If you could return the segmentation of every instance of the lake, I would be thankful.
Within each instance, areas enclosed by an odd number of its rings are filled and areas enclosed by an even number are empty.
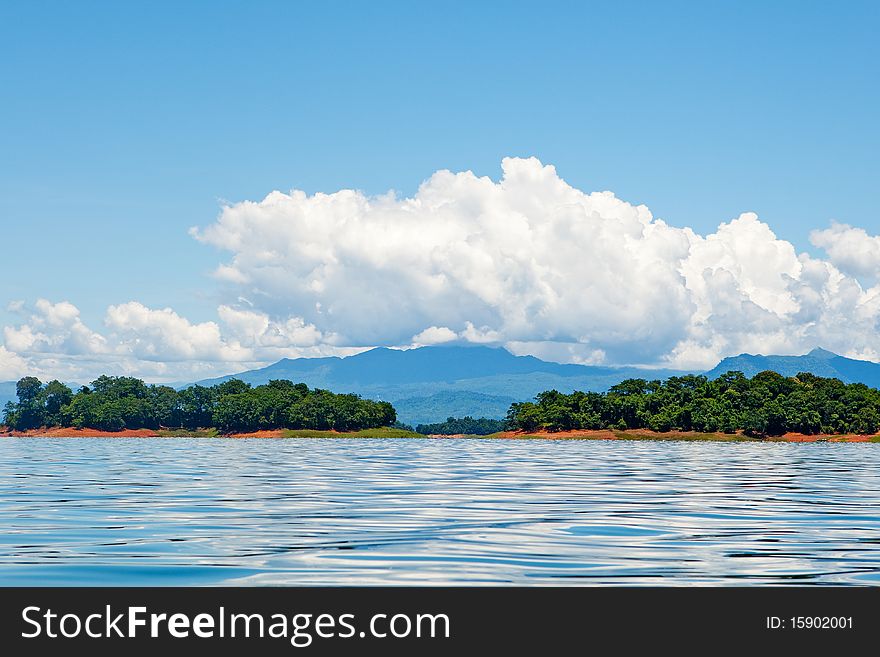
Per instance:
[[[0,439],[0,585],[209,585],[502,584],[535,585],[847,584],[880,585],[880,444],[695,443],[691,442],[410,439],[77,439]]]

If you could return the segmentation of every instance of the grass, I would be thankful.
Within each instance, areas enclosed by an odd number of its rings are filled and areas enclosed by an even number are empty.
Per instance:
[[[411,438],[425,437],[421,434],[411,431],[388,427],[382,427],[371,429],[366,429],[355,432],[338,432],[323,430],[312,430],[308,429],[298,430],[281,430],[281,437],[288,438]],[[183,429],[164,429],[156,432],[158,436],[165,437],[220,437],[224,436],[215,428],[191,430]]]
[[[648,440],[671,441],[702,441],[725,442],[748,442],[760,440],[739,434],[707,433],[694,432],[685,434],[680,433],[648,432],[633,432],[612,430],[614,437],[619,440]],[[517,435],[514,439],[539,439],[544,440],[548,439],[561,440],[601,440],[606,438],[600,435],[586,433],[581,435],[565,436],[527,434]],[[500,433],[483,436],[474,437],[497,438],[501,437]]]
[[[415,432],[402,429],[387,427],[379,427],[381,428],[366,429],[355,432],[342,433],[330,431],[314,430],[284,430],[282,434],[284,438],[420,438],[424,436]]]
[[[217,429],[213,428],[208,429],[189,430],[185,429],[163,429],[156,432],[158,436],[165,437],[215,437],[219,435]]]
[[[738,434],[712,433],[693,432],[684,434],[682,433],[666,433],[662,432],[640,433],[634,433],[614,430],[613,432],[616,438],[622,440],[654,440],[677,441],[702,441],[725,442],[733,442],[756,441],[757,439]]]

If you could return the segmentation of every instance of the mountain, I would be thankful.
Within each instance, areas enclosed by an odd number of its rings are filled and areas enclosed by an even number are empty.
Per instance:
[[[471,347],[444,347],[440,346],[403,350],[380,347],[347,357],[284,359],[266,367],[236,375],[210,379],[211,384],[235,377],[250,382],[301,375],[308,375],[340,381],[356,382],[360,385],[386,384],[393,381],[398,384],[412,384],[428,382],[451,382],[488,376],[527,374],[538,372],[548,373],[564,377],[580,376],[586,373],[596,376],[614,376],[621,368],[587,366],[546,362],[532,356],[515,356],[503,349],[477,346]]]
[[[400,420],[408,424],[428,423],[446,420],[447,416],[503,417],[512,402],[528,400],[541,391],[555,389],[567,393],[577,389],[603,391],[624,379],[636,377],[658,379],[683,373],[671,370],[648,370],[632,367],[606,367],[553,363],[530,356],[515,356],[504,349],[481,346],[437,346],[403,350],[377,348],[349,357],[284,359],[267,367],[234,375],[201,381],[200,385],[212,385],[236,377],[256,386],[272,379],[286,379],[339,392],[352,392],[370,398],[387,400],[395,404]]]
[[[800,356],[772,356],[744,354],[724,359],[714,368],[705,374],[710,378],[716,378],[725,372],[738,370],[751,377],[762,371],[770,370],[786,376],[793,376],[801,372],[808,372],[818,376],[838,378],[846,383],[860,382],[873,387],[880,387],[880,364],[868,361],[850,359],[820,348],[816,348],[807,354]]]
[[[627,378],[663,379],[688,372],[630,367],[611,367],[553,363],[530,356],[515,356],[504,349],[479,346],[437,346],[405,350],[378,348],[347,357],[285,359],[263,368],[198,382],[203,385],[211,385],[236,377],[256,386],[274,379],[287,379],[339,392],[353,392],[369,398],[387,400],[394,404],[400,420],[408,424],[440,422],[451,416],[502,418],[512,402],[530,400],[541,391],[553,389],[568,393],[574,390],[603,391]],[[743,354],[725,359],[705,375],[714,379],[726,371],[738,370],[750,377],[762,371],[772,370],[789,377],[802,372],[880,387],[880,364],[846,358],[823,349],[815,349],[804,356],[772,356]]]
[[[17,381],[6,381],[4,382],[0,382],[0,421],[2,421],[2,410],[7,402],[17,402],[18,400],[16,392],[17,385]],[[71,390],[76,391],[83,386],[82,385],[74,382],[64,382]],[[44,383],[48,382],[48,378],[42,382]]]
[[[607,367],[552,363],[530,356],[515,356],[503,349],[480,346],[438,346],[404,350],[377,348],[349,357],[285,359],[263,368],[198,382],[209,386],[235,377],[257,386],[274,379],[286,379],[338,392],[353,392],[368,398],[388,400],[394,404],[400,421],[410,424],[442,422],[449,416],[503,418],[512,402],[529,400],[541,391],[553,389],[568,393],[574,390],[603,391],[627,378],[661,379],[689,372],[629,367]],[[705,375],[713,379],[728,371],[738,370],[751,377],[762,371],[771,370],[787,376],[807,371],[818,376],[838,378],[847,383],[860,382],[880,389],[880,364],[843,357],[818,347],[803,356],[787,356],[743,354],[726,358]],[[16,381],[0,382],[0,410],[7,401],[16,401]]]
[[[0,411],[7,402],[12,401],[17,401],[16,390],[16,381],[9,381],[5,382],[0,382]],[[0,421],[2,421],[2,415],[0,415]]]
[[[463,390],[457,391],[451,390],[424,397],[413,397],[395,400],[394,406],[401,421],[412,425],[444,422],[449,417],[460,417],[470,416],[476,418],[483,417],[497,419],[504,418],[512,403],[522,400],[507,396],[490,395],[482,393]]]

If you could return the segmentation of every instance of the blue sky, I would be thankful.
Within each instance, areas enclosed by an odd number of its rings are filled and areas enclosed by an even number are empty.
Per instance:
[[[137,300],[150,308],[170,307],[193,322],[212,321],[225,293],[210,274],[227,255],[187,234],[189,228],[214,223],[222,203],[261,199],[274,189],[333,192],[348,187],[376,195],[392,189],[409,196],[437,169],[466,170],[499,179],[502,158],[536,156],[578,190],[611,190],[624,200],[649,206],[655,217],[704,235],[743,212],[754,211],[780,237],[815,255],[808,233],[836,221],[880,233],[874,197],[878,178],[878,3],[761,2],[445,3],[264,2],[120,3],[6,2],[0,8],[0,119],[0,211],[5,249],[0,268],[5,283],[0,307],[17,300],[71,301],[88,325],[99,326],[108,305]],[[0,311],[3,325],[21,321],[10,311]]]

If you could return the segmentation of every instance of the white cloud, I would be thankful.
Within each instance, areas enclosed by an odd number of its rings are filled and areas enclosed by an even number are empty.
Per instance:
[[[459,333],[460,337],[467,342],[478,344],[486,344],[501,343],[504,337],[497,331],[493,330],[487,326],[483,326],[479,328],[475,327],[471,321],[466,321],[464,330]]]
[[[512,354],[520,356],[531,355],[547,361],[588,365],[600,365],[606,362],[607,356],[603,350],[591,348],[588,344],[569,342],[538,341],[512,341],[504,345]]]
[[[8,349],[20,353],[29,353],[33,352],[63,354],[72,356],[83,353],[105,354],[112,352],[104,337],[88,328],[80,318],[78,309],[71,303],[64,301],[54,304],[44,299],[39,299],[35,304],[27,322],[17,327],[4,327],[5,344]],[[18,304],[15,311],[25,315],[26,310],[24,304]]]
[[[473,174],[438,171],[410,198],[370,197],[353,190],[309,196],[302,192],[273,192],[261,201],[227,205],[213,225],[191,231],[197,239],[231,252],[231,259],[218,268],[218,277],[233,295],[246,295],[260,312],[273,316],[295,315],[320,332],[333,332],[341,345],[428,343],[433,339],[496,343],[580,362],[642,363],[695,367],[711,366],[722,356],[743,351],[796,353],[820,344],[845,352],[880,348],[874,334],[873,292],[845,273],[876,272],[880,258],[880,239],[841,225],[813,233],[813,240],[829,250],[830,262],[802,255],[750,212],[723,224],[705,237],[654,218],[646,207],[629,205],[609,192],[584,193],[563,182],[554,169],[533,159],[504,159],[499,183]],[[860,333],[845,324],[857,316]]]
[[[216,224],[193,232],[200,240],[233,252],[232,260],[221,267],[223,281],[248,281],[236,289],[269,315],[297,315],[320,330],[334,332],[346,344],[401,344],[432,326],[476,336],[471,325],[503,341],[522,340],[578,341],[584,336],[612,352],[617,348],[652,354],[670,349],[687,325],[692,306],[677,265],[689,250],[689,234],[652,219],[647,207],[630,205],[605,192],[587,195],[565,184],[553,169],[534,160],[506,159],[501,183],[467,173],[438,172],[423,184],[414,198],[370,197],[347,189],[334,194],[272,193],[259,203],[247,202],[225,207]]]
[[[175,361],[180,360],[232,361],[252,359],[252,353],[234,342],[230,343],[222,338],[220,328],[215,322],[191,323],[169,308],[153,310],[135,301],[107,308],[105,324],[113,331],[119,346],[132,355],[143,360]]]
[[[324,343],[332,343],[335,338],[331,335],[324,336],[313,324],[307,324],[299,317],[291,317],[281,321],[273,321],[265,314],[250,310],[241,310],[222,304],[218,309],[219,317],[229,329],[229,333],[242,343],[256,347],[311,347]]]
[[[4,346],[0,344],[0,380],[4,381],[17,379],[28,374],[29,370],[27,361],[19,355],[10,351]]]
[[[84,382],[101,373],[134,375],[156,380],[192,380],[264,365],[284,357],[347,355],[361,350],[333,346],[333,335],[325,336],[296,316],[275,322],[258,312],[225,306],[218,307],[219,322],[192,323],[171,309],[152,309],[134,301],[108,307],[102,332],[93,331],[81,321],[78,308],[68,302],[53,303],[40,299],[30,308],[22,304],[17,309],[24,317],[23,323],[4,328],[5,346],[0,346],[0,380],[15,378],[26,373],[43,377]]]
[[[706,236],[656,220],[645,206],[633,206],[607,192],[585,193],[565,183],[553,168],[533,159],[504,159],[500,182],[466,172],[438,171],[412,197],[370,196],[348,189],[329,194],[271,193],[265,199],[228,205],[213,224],[190,232],[199,240],[229,252],[229,260],[219,265],[215,275],[228,302],[218,307],[217,321],[192,322],[172,309],[151,309],[135,301],[109,307],[101,331],[86,327],[73,303],[39,300],[31,307],[15,301],[7,307],[24,318],[19,325],[5,327],[0,372],[32,368],[70,379],[109,370],[167,379],[191,379],[263,364],[285,357],[349,354],[374,345],[407,346],[460,342],[505,345],[513,352],[568,362],[707,368],[724,356],[739,353],[802,353],[818,345],[854,357],[880,359],[880,237],[837,222],[811,234],[812,243],[829,254],[827,260],[800,253],[751,213],[741,214]]]
[[[412,337],[413,346],[423,346],[440,344],[456,340],[458,338],[458,334],[447,327],[442,327],[432,326],[425,329],[416,335]]]
[[[880,270],[880,236],[871,236],[863,229],[833,221],[829,228],[822,230],[815,230],[810,233],[810,240],[813,245],[823,249],[828,254],[830,262],[842,271],[853,276],[876,281]]]

